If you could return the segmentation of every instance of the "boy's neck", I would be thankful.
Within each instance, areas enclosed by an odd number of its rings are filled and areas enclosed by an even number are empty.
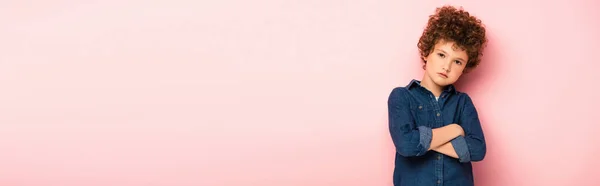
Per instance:
[[[436,84],[430,79],[426,77],[424,77],[423,79],[422,77],[421,86],[422,86],[431,92],[435,97],[439,97],[440,96],[442,92],[444,87],[440,86]]]

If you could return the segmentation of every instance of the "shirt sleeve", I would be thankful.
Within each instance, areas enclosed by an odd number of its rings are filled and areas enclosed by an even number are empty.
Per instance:
[[[486,144],[483,131],[481,125],[478,115],[478,113],[470,97],[465,94],[466,98],[462,113],[460,117],[459,124],[463,129],[465,133],[464,137],[460,136],[452,140],[451,142],[453,146],[459,157],[459,162],[479,161],[483,160],[486,154]]]
[[[388,99],[388,109],[389,131],[396,150],[399,154],[406,157],[415,156],[422,156],[427,152],[430,146],[432,138],[432,129],[428,127],[422,126],[417,127],[411,113],[406,96],[406,90],[399,88],[395,88],[391,93]]]

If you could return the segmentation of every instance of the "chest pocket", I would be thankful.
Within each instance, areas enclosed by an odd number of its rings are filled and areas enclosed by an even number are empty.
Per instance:
[[[418,103],[420,104],[415,104],[411,109],[413,112],[415,120],[415,124],[418,126],[422,126],[433,127],[435,120],[434,115],[435,117],[435,112],[433,106],[428,104]]]

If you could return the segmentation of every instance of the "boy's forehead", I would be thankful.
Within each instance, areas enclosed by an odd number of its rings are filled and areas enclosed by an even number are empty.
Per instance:
[[[448,47],[452,49],[454,51],[464,51],[465,49],[464,47],[460,46],[455,42],[450,40],[440,40],[436,43],[435,47],[437,48]]]
[[[434,47],[434,50],[440,50],[446,52],[450,52],[459,57],[465,60],[468,60],[468,57],[466,49],[457,44],[456,42],[448,40],[439,40]]]

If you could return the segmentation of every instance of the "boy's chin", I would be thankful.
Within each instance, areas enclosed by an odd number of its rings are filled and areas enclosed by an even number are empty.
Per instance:
[[[441,87],[443,87],[453,84],[454,82],[450,80],[446,79],[434,79],[433,82],[437,85]]]

